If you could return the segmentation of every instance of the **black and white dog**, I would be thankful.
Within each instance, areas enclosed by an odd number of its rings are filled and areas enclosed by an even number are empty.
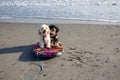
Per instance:
[[[57,26],[53,25],[49,25],[50,33],[51,43],[57,46],[61,45],[58,39],[58,34],[57,33],[59,32],[59,28]]]

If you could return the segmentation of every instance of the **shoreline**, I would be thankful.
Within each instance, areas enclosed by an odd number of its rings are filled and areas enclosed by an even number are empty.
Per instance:
[[[41,62],[44,68],[44,69],[43,73],[36,79],[32,79],[35,80],[79,80],[77,79],[84,80],[119,80],[120,78],[120,63],[119,65],[120,57],[120,44],[119,46],[120,40],[120,25],[115,25],[87,24],[59,24],[53,23],[56,25],[60,28],[60,32],[58,34],[60,42],[62,43],[64,47],[64,51],[62,56],[58,57],[48,60],[42,60]],[[33,45],[39,41],[39,37],[38,32],[37,32],[41,24],[25,23],[2,23],[0,21],[0,72],[0,80],[23,80],[26,75],[32,74],[39,70],[39,67],[36,65],[29,65],[37,63],[37,61],[35,57],[32,53]]]
[[[95,25],[93,24],[100,25],[120,25],[120,21],[116,21],[112,20],[114,21],[110,20],[102,20],[88,19],[73,19],[75,18],[71,19],[73,18],[69,19],[55,18],[43,18],[39,19],[39,17],[34,18],[24,17],[25,18],[19,17],[5,17],[4,19],[4,17],[0,19],[0,23],[20,23],[25,24],[23,23],[32,24],[40,24],[44,23],[49,24],[89,24],[93,25],[91,24]]]

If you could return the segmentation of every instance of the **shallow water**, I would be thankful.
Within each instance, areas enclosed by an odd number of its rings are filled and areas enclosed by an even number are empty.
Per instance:
[[[84,0],[0,0],[0,22],[22,22],[27,23],[25,22],[34,23],[79,23],[83,21],[87,22],[91,22],[114,23],[120,23],[120,0]]]

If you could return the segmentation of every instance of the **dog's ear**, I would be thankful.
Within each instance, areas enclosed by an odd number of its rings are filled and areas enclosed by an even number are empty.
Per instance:
[[[41,35],[41,32],[38,32],[39,35]]]
[[[41,34],[40,29],[39,28],[38,33],[40,36]]]
[[[60,32],[59,31],[59,28],[56,26],[55,25],[56,33]]]

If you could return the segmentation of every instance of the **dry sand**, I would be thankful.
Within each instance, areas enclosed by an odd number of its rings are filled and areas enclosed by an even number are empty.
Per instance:
[[[44,72],[39,76],[40,77],[33,80],[120,80],[120,26],[110,25],[98,25],[76,24],[59,24],[58,26],[60,29],[59,35],[59,39],[64,46],[64,52],[62,56],[58,57],[48,60],[42,60],[41,63],[42,63],[44,68]],[[34,64],[30,65],[32,63],[37,63],[36,57],[32,54],[32,49],[34,44],[39,41],[38,30],[40,24],[18,24],[4,23],[0,23],[0,80],[23,80],[23,78],[27,75],[34,73],[39,70],[38,66]]]

